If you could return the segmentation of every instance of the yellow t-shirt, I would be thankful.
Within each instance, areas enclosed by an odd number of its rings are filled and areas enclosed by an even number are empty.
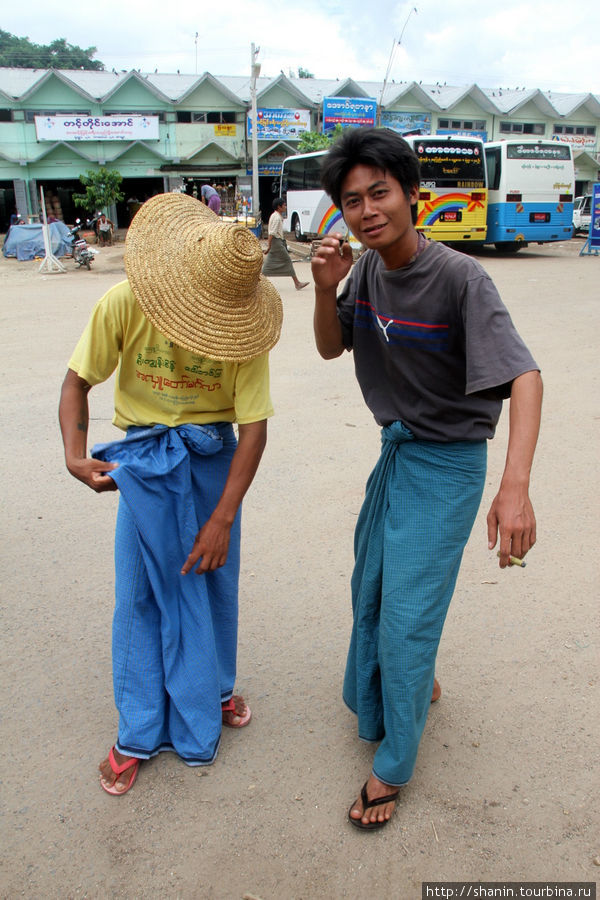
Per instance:
[[[125,431],[131,425],[165,424],[171,427],[182,424],[205,424],[223,421],[244,424],[260,421],[274,415],[270,395],[268,353],[247,362],[233,363],[209,359],[176,346],[156,329],[144,315],[136,301],[128,281],[124,281],[110,289],[97,304],[69,362],[69,367],[91,385],[102,383],[116,370],[114,401],[115,407],[114,424]]]

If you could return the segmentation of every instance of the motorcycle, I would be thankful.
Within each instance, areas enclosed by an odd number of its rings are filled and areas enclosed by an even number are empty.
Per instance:
[[[80,234],[82,226],[81,220],[77,219],[74,226],[70,229],[70,233],[72,241],[72,251],[73,259],[79,267],[85,266],[89,271],[94,258],[94,253],[88,245],[86,241]]]

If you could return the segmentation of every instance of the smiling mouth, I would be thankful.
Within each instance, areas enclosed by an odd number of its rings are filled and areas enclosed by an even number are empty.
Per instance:
[[[378,234],[385,226],[385,222],[380,224],[363,229],[363,233],[367,235],[372,236]]]

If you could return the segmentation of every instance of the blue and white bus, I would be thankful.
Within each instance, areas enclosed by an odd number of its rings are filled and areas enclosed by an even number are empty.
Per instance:
[[[500,252],[515,253],[530,242],[541,243],[571,239],[573,232],[573,207],[575,178],[571,144],[531,139],[531,140],[490,142],[485,144],[488,191],[487,228],[486,243],[493,243]]]

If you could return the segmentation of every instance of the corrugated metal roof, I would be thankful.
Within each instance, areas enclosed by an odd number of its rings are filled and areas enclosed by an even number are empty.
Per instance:
[[[391,82],[386,85],[383,101],[383,107],[398,102],[403,95],[412,91],[438,109],[449,110],[471,93],[475,102],[487,100],[482,107],[489,112],[509,114],[530,101],[534,101],[545,115],[567,117],[584,104],[593,115],[600,115],[600,95],[577,93],[544,92],[537,89],[480,88],[476,85],[425,84],[413,82]],[[382,83],[349,78],[341,79],[308,79],[290,78],[283,73],[273,78],[263,76],[257,79],[257,95],[263,94],[278,81],[292,88],[311,105],[319,105],[324,97],[338,95],[343,86],[353,84],[367,96],[380,100]],[[93,100],[101,101],[131,76],[132,72],[69,70],[56,70],[57,75]],[[140,73],[138,77],[174,103],[179,101],[209,74],[196,75],[168,73]],[[17,100],[32,92],[36,84],[47,78],[50,70],[14,68],[0,68],[0,91]],[[250,79],[246,76],[209,76],[245,104],[250,103]]]
[[[35,85],[43,76],[47,74],[47,70],[30,69],[20,68],[0,68],[0,91],[11,97],[18,99],[28,92],[31,87]]]

